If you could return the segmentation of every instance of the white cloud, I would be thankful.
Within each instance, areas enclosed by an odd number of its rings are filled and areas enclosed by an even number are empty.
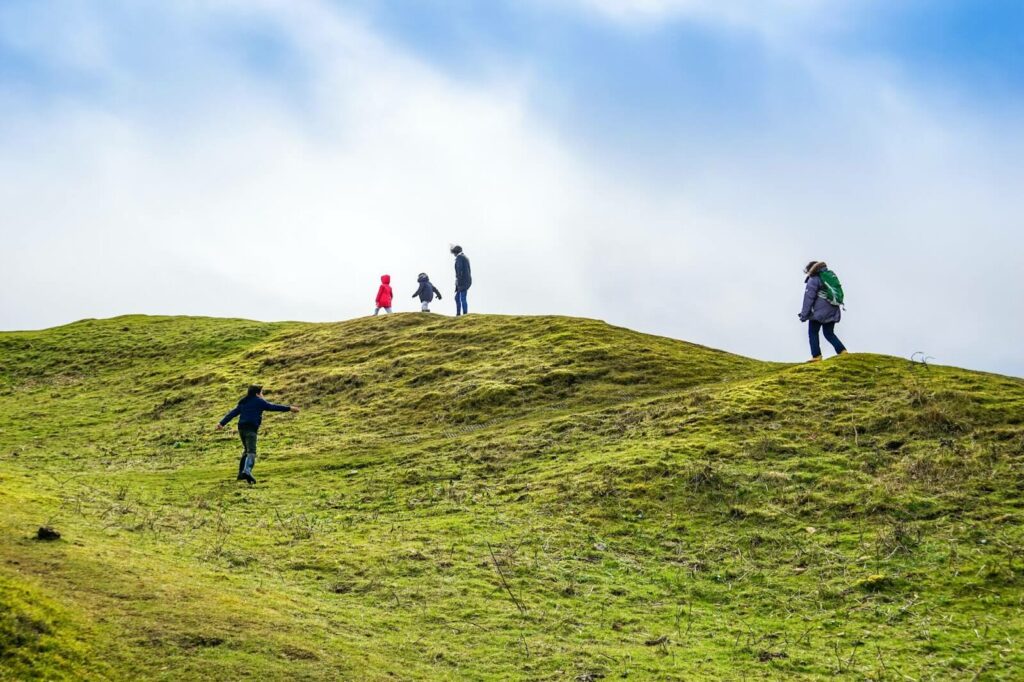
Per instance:
[[[680,19],[738,29],[754,31],[769,39],[782,39],[797,32],[805,32],[812,23],[815,31],[841,26],[852,6],[848,0],[556,0],[566,5],[592,12],[625,25],[642,26]]]
[[[378,40],[357,22],[316,2],[264,3],[260,9],[304,55],[315,87],[301,112],[266,97],[256,77],[232,70],[232,89],[220,97],[205,90],[203,101],[184,102],[166,116],[109,111],[80,102],[58,106],[39,118],[6,123],[17,129],[21,144],[9,145],[0,163],[5,232],[10,230],[21,257],[4,274],[4,326],[49,324],[81,316],[148,310],[323,319],[359,315],[370,309],[380,273],[391,272],[402,299],[413,291],[416,272],[427,270],[445,292],[452,278],[448,242],[461,241],[487,276],[478,278],[474,304],[514,310],[518,303],[487,282],[503,282],[519,296],[542,300],[545,284],[519,275],[525,262],[570,247],[559,227],[579,206],[586,176],[545,132],[531,127],[514,82],[477,90],[462,86]],[[184,262],[191,287],[206,274],[210,296],[169,296],[165,288]],[[200,44],[210,74],[233,69],[217,53]],[[45,306],[14,292],[55,290]],[[171,21],[203,22],[206,16],[179,9]],[[568,309],[579,296],[564,288],[559,297]],[[217,12],[212,21],[230,19]]]
[[[889,70],[824,55],[804,65],[820,91],[817,126],[765,131],[746,146],[709,140],[681,155],[652,160],[662,173],[654,182],[586,158],[530,111],[531,83],[513,76],[501,82],[467,84],[425,64],[325,2],[177,3],[148,22],[195,38],[180,61],[203,68],[156,86],[145,79],[166,75],[134,70],[124,57],[112,61],[117,26],[101,14],[81,17],[103,40],[93,48],[99,58],[74,62],[115,91],[111,99],[71,98],[50,102],[25,117],[11,113],[28,107],[19,99],[0,119],[0,226],[9,263],[0,274],[0,328],[43,326],[78,318],[134,312],[209,314],[267,319],[338,319],[369,313],[380,273],[394,275],[399,309],[410,309],[414,275],[425,269],[446,294],[452,289],[448,242],[463,242],[477,273],[469,304],[475,311],[580,314],[765,358],[800,359],[807,351],[795,314],[802,289],[799,268],[809,257],[830,259],[848,284],[850,309],[841,330],[850,347],[906,355],[921,349],[943,361],[1024,373],[1024,359],[1016,346],[981,339],[1018,338],[1024,327],[1005,307],[1024,294],[1012,274],[1023,266],[1021,249],[1006,246],[1024,211],[1016,189],[1024,183],[1015,161],[1023,145],[1018,123],[1008,124],[1009,137],[993,139],[990,124],[948,104],[936,109],[907,90]],[[243,16],[273,25],[301,56],[296,94],[289,99],[203,37]],[[154,104],[133,93],[155,87],[161,95]]]
[[[55,66],[80,70],[87,70],[112,67],[111,56],[107,49],[107,38],[105,26],[80,3],[64,3],[58,12],[42,11],[40,6],[33,3],[11,3],[0,4],[0,42],[15,52],[43,56],[48,63]]]

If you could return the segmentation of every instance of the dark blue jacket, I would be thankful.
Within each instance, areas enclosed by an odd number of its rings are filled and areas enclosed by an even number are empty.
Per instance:
[[[472,283],[471,270],[470,262],[467,256],[463,253],[459,253],[455,259],[456,291],[464,291],[469,289]]]
[[[228,413],[219,423],[224,426],[237,416],[239,420],[239,426],[245,425],[255,429],[259,429],[262,419],[262,413],[266,411],[287,412],[291,410],[290,406],[273,404],[257,396],[242,399],[235,408]]]
[[[432,301],[435,295],[440,301],[442,297],[440,293],[428,278],[423,277],[418,279],[419,285],[417,291],[413,294],[413,298],[419,297],[420,301],[424,303],[428,303]]]

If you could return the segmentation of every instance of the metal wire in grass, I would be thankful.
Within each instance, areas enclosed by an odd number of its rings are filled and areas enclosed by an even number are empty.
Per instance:
[[[930,369],[929,362],[934,360],[935,358],[927,355],[922,351],[917,351],[911,355],[910,360],[912,364],[916,366],[918,365],[922,366],[926,369]]]

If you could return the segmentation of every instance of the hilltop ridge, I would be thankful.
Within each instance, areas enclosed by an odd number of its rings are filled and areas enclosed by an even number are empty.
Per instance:
[[[328,324],[139,316],[84,321],[44,331],[0,333],[0,669],[3,678],[236,679],[256,673],[271,679],[553,679],[741,677],[1009,678],[1024,665],[1020,647],[1024,537],[1021,526],[1024,384],[1021,380],[858,353],[811,366],[763,362],[573,317],[395,315]],[[269,398],[302,406],[300,415],[268,415],[260,445],[259,485],[249,490],[233,482],[238,437],[211,429],[252,380],[266,384]],[[46,523],[65,534],[56,544],[30,539]]]

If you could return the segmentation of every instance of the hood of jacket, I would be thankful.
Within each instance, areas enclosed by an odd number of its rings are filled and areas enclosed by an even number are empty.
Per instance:
[[[417,281],[420,282],[424,282],[429,280],[429,277],[424,273],[420,273],[418,276]]]
[[[385,274],[381,276],[381,280],[382,284],[387,285],[389,285],[391,280],[390,275]]]
[[[822,261],[814,263],[806,272],[806,277],[805,281],[809,280],[810,278],[818,275],[823,271],[827,269],[827,263]]]

